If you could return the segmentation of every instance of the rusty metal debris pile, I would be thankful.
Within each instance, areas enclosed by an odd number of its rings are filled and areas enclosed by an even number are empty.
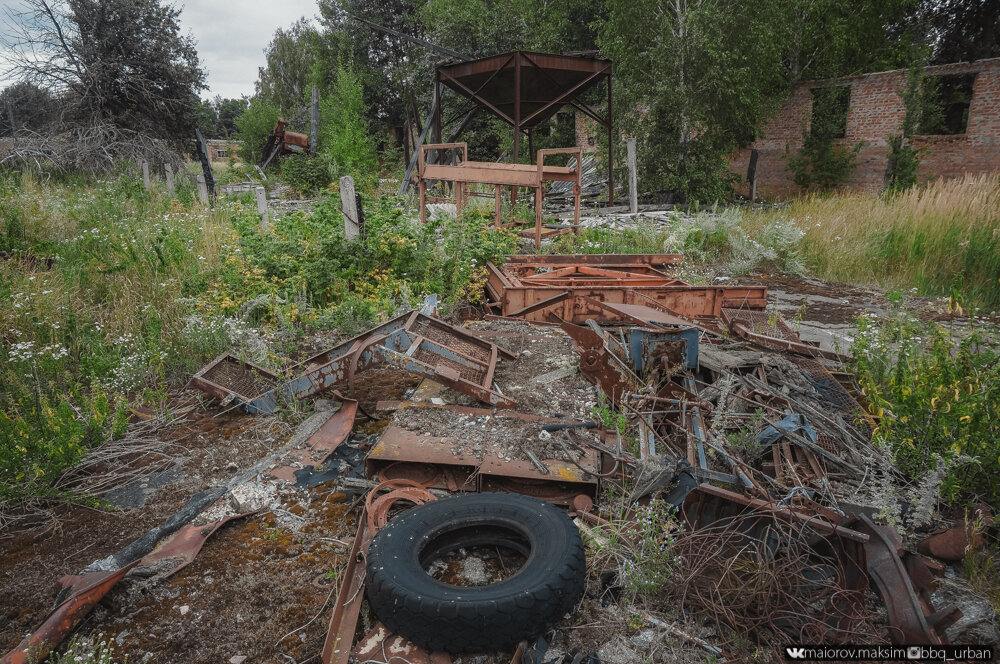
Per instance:
[[[304,489],[331,478],[359,498],[358,530],[338,586],[321,661],[450,662],[450,654],[426,651],[377,621],[370,629],[358,628],[366,595],[366,560],[377,534],[407,505],[426,505],[444,497],[499,492],[527,495],[566,509],[584,532],[598,533],[638,505],[656,498],[673,505],[685,525],[684,533],[663,533],[678,551],[677,584],[683,610],[707,615],[717,627],[714,645],[691,633],[690,627],[647,616],[648,623],[721,657],[733,654],[725,634],[770,636],[771,643],[844,642],[947,643],[947,629],[962,615],[956,608],[932,605],[930,592],[946,561],[960,559],[970,533],[939,532],[911,552],[893,528],[877,524],[866,497],[875,481],[873,422],[857,399],[839,353],[803,341],[789,324],[767,308],[767,289],[760,286],[702,286],[687,284],[673,274],[679,255],[513,256],[504,266],[489,265],[487,314],[458,326],[418,311],[403,314],[278,374],[225,354],[194,375],[192,385],[218,400],[218,408],[266,416],[284,403],[323,396],[339,405],[309,417],[297,434],[211,495],[197,525],[145,537],[159,545],[85,571],[63,583],[72,593],[7,662],[23,661],[29,647],[59,641],[122,576],[169,557],[166,576],[191,561],[205,540],[228,520],[257,508],[239,492],[283,483]],[[401,376],[412,388],[401,394],[381,395],[383,374]],[[477,542],[477,527],[457,525],[456,547]],[[545,642],[520,644],[512,661],[523,662]],[[604,502],[609,485],[623,498],[616,517]],[[871,611],[873,592],[880,596],[885,615]],[[427,561],[427,568],[455,566],[451,562]]]

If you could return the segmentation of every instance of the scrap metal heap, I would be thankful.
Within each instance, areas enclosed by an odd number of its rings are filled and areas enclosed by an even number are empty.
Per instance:
[[[730,556],[757,546],[767,557],[787,556],[786,573],[803,576],[803,588],[826,597],[789,618],[779,611],[757,623],[731,609],[717,616],[735,628],[766,628],[799,641],[806,634],[831,644],[856,641],[866,613],[863,596],[871,584],[887,606],[889,638],[895,643],[946,644],[946,629],[962,615],[957,609],[935,610],[928,594],[940,563],[904,550],[898,532],[873,521],[874,510],[844,498],[861,496],[877,453],[870,440],[875,423],[855,397],[840,354],[805,341],[776,313],[767,311],[767,289],[762,286],[703,286],[686,283],[673,274],[681,255],[514,255],[503,266],[488,264],[486,320],[459,328],[418,312],[404,315],[305,361],[282,378],[226,355],[207,367],[193,379],[202,389],[253,412],[269,412],[283,399],[302,398],[334,386],[353,397],[360,373],[387,364],[425,378],[409,401],[378,400],[374,409],[394,416],[364,460],[365,476],[381,482],[354,544],[360,561],[388,507],[400,499],[420,503],[428,489],[453,492],[504,491],[529,494],[569,508],[586,524],[606,524],[594,506],[605,483],[633,479],[633,500],[662,496],[683,515],[694,543]],[[325,662],[347,662],[359,609],[365,566],[349,568],[323,657]],[[638,436],[634,455],[627,450],[619,431],[608,431],[588,417],[593,393],[571,391],[573,376],[586,378],[604,402],[626,416]],[[371,642],[391,643],[414,660],[432,661],[429,654],[379,625],[355,654],[371,657]],[[702,569],[687,580],[691,597],[720,600],[720,584],[704,589],[712,570]],[[535,342],[545,348],[552,363],[528,366]],[[566,394],[536,401],[531,395],[562,385]],[[566,362],[553,343],[576,350],[576,367]],[[517,353],[503,348],[497,340],[519,345]]]
[[[960,611],[931,606],[930,590],[943,565],[931,558],[904,550],[898,532],[873,522],[874,510],[862,503],[877,454],[870,440],[875,423],[857,400],[839,354],[805,341],[776,313],[766,311],[767,291],[763,286],[700,286],[687,284],[671,273],[679,255],[579,255],[571,256],[514,256],[504,266],[488,265],[489,315],[457,327],[419,310],[399,316],[277,374],[226,353],[194,375],[191,383],[228,407],[254,414],[271,414],[280,404],[331,392],[342,405],[334,413],[316,413],[317,425],[244,473],[304,485],[350,435],[357,414],[391,420],[371,444],[356,476],[338,478],[368,492],[323,649],[322,662],[387,661],[387,654],[414,662],[449,662],[448,654],[427,652],[379,624],[354,645],[364,591],[366,551],[398,502],[421,504],[446,494],[501,491],[525,494],[568,508],[582,530],[609,525],[598,506],[605,484],[630,487],[629,506],[661,497],[682,515],[688,532],[679,540],[686,600],[742,635],[766,629],[792,642],[855,643],[868,636],[865,591],[872,585],[885,603],[888,639],[897,644],[943,644]],[[221,521],[200,526],[198,542],[188,543],[192,525],[167,538],[154,553],[122,554],[119,564],[68,579],[67,598],[24,646],[57,641],[134,565],[143,565],[178,547],[189,561]],[[727,561],[750,552],[781,573],[786,593],[757,598],[740,584],[727,586]],[[385,399],[373,377],[378,371],[395,371],[420,383],[403,398]],[[607,429],[593,415],[607,407],[618,411],[632,427]],[[649,621],[718,655],[726,651],[650,617]],[[944,556],[950,540],[940,535],[921,544],[921,552]],[[629,446],[628,431],[636,431],[636,444]]]

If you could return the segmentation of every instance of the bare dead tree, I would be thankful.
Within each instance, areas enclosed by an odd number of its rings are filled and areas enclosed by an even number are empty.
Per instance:
[[[55,126],[21,145],[16,153],[0,154],[0,161],[46,160],[67,168],[106,170],[121,158],[144,158],[153,161],[174,161],[160,154],[166,149],[187,143],[194,126],[198,92],[206,87],[193,39],[182,35],[177,21],[180,10],[156,0],[20,0],[20,4],[6,9],[0,17],[0,44],[7,52],[8,65],[1,78],[31,83],[51,92],[59,100],[60,116]],[[115,141],[131,141],[129,146]]]

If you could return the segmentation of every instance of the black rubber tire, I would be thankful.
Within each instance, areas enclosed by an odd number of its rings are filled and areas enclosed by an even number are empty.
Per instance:
[[[572,520],[557,507],[534,498],[506,493],[484,493],[458,496],[434,501],[406,511],[381,529],[373,540],[367,560],[366,593],[375,615],[393,632],[426,649],[453,653],[480,653],[504,648],[539,635],[571,609],[581,597],[585,587],[586,563],[582,539]],[[434,579],[424,570],[436,558],[458,547],[500,545],[519,552],[527,558],[522,568],[512,577],[489,585],[474,587],[453,586]]]

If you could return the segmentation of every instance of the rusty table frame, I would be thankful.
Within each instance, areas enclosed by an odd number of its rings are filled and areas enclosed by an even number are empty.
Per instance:
[[[487,290],[493,307],[498,308],[501,315],[533,321],[547,321],[552,314],[565,321],[582,324],[589,318],[599,322],[609,319],[609,315],[601,303],[624,305],[641,305],[670,312],[692,320],[702,318],[716,319],[720,317],[724,308],[764,310],[767,303],[767,288],[763,286],[697,286],[688,284],[652,266],[677,263],[654,263],[650,257],[607,256],[608,263],[597,263],[583,255],[576,255],[574,263],[567,257],[560,257],[559,262],[542,260],[550,257],[534,256],[526,260],[511,260],[501,267],[487,262]]]
[[[536,249],[540,247],[542,234],[542,207],[545,183],[553,181],[574,182],[574,228],[579,225],[582,169],[582,150],[578,148],[537,150],[537,165],[510,163],[468,161],[467,143],[438,143],[419,146],[418,168],[420,221],[426,223],[426,205],[429,199],[432,203],[443,199],[427,197],[428,181],[453,182],[455,186],[455,200],[457,214],[461,216],[468,194],[466,188],[468,184],[495,185],[494,227],[501,226],[501,188],[505,186],[530,188],[534,191],[535,203],[535,228],[534,232]],[[430,151],[441,151],[451,149],[461,152],[460,165],[427,163],[426,154]],[[576,157],[576,167],[544,166],[545,156],[568,154]],[[515,198],[512,194],[512,209]]]

